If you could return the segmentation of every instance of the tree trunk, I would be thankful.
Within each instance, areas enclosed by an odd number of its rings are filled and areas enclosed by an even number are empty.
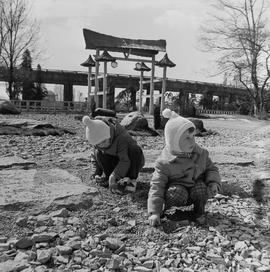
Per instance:
[[[14,83],[13,74],[13,67],[11,66],[9,70],[9,75],[8,86],[7,90],[8,88],[8,93],[10,100],[14,100],[15,99],[15,95],[13,91],[13,81]]]

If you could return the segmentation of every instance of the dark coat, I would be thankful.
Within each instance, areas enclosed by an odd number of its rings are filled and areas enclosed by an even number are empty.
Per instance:
[[[113,118],[101,117],[97,117],[94,119],[99,119],[103,121],[110,126],[110,139],[111,143],[108,148],[99,148],[96,146],[93,148],[97,148],[104,153],[109,155],[118,157],[119,161],[112,174],[118,179],[125,177],[129,170],[131,161],[128,155],[128,150],[131,145],[137,145],[137,143],[123,126],[122,126]],[[95,150],[91,156],[91,161],[93,166],[92,169],[92,173],[96,172],[96,174],[99,174],[96,168],[97,164],[96,158],[93,154],[95,154]]]

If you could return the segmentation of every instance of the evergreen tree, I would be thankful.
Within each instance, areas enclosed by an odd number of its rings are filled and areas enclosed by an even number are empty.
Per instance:
[[[32,69],[32,59],[30,51],[27,49],[26,49],[23,54],[22,56],[22,60],[21,67],[27,69]]]
[[[32,68],[32,59],[30,51],[27,49],[23,52],[22,57],[22,61],[20,66],[22,78],[21,77],[22,85],[22,99],[25,100],[36,100],[35,95],[36,92],[35,91],[33,79],[30,76],[30,71]]]

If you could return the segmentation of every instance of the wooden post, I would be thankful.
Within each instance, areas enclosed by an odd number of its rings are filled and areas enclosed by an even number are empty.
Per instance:
[[[166,84],[166,72],[167,68],[165,65],[163,68],[163,78],[162,87],[161,102],[161,107],[160,111],[162,114],[163,109],[164,111],[165,104],[165,100]]]
[[[99,84],[98,80],[99,70],[99,61],[96,61],[95,66],[95,84],[94,97],[95,103],[97,107],[99,106],[98,101],[98,96],[97,94],[99,90]],[[99,51],[97,48],[96,53],[96,57],[99,56]]]
[[[142,97],[143,85],[142,80],[143,82],[143,71],[140,71],[140,82],[139,97],[139,112],[142,113]]]
[[[154,103],[153,99],[154,91],[154,82],[155,66],[155,56],[152,56],[152,63],[151,72],[150,89],[150,101],[149,110],[149,114],[153,114],[153,107]]]
[[[88,66],[88,89],[87,104],[87,111],[91,110],[90,109],[91,93],[91,87],[92,71],[92,67],[90,66]]]
[[[107,107],[106,103],[107,101],[107,61],[104,61],[104,70],[103,85],[103,108],[106,109]]]

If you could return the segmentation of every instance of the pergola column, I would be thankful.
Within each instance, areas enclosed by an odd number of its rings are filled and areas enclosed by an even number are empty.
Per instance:
[[[135,85],[137,86],[130,86],[129,88],[131,92],[131,96],[132,110],[135,111],[136,111],[136,94],[139,89],[139,86]]]
[[[144,62],[140,62],[142,63],[136,63],[136,66],[134,70],[139,71],[140,71],[140,80],[139,87],[140,85],[139,90],[139,112],[143,113],[142,112],[142,100],[143,84],[143,72],[146,71],[150,71],[150,68],[146,66]],[[150,102],[151,100],[151,95],[150,96]],[[151,84],[150,86],[150,91],[151,89]],[[151,90],[150,93],[151,94]],[[152,98],[153,100],[153,97]],[[153,101],[152,102],[153,104]],[[150,103],[151,105],[151,102]]]
[[[65,83],[64,86],[64,96],[63,94],[64,101],[73,101],[73,84],[69,82],[67,83]]]
[[[107,62],[115,62],[116,59],[111,56],[105,49],[102,54],[103,55],[97,56],[95,58],[97,62],[104,62],[103,80],[103,95],[102,106],[105,110],[107,107]]]
[[[107,89],[108,89],[107,103],[107,107],[108,109],[112,109],[113,110],[115,106],[114,102],[115,94],[115,86],[111,84],[109,84]]]
[[[152,64],[151,71],[150,88],[150,101],[149,110],[149,114],[153,114],[153,110],[154,110],[153,106],[154,106],[153,100],[154,90],[154,83],[155,67],[155,56],[152,56]]]
[[[95,67],[95,83],[94,96],[95,104],[98,105],[99,103],[98,93],[99,91],[99,82],[98,78],[99,74],[99,62],[100,61],[96,60]],[[96,52],[96,59],[99,55],[99,49],[97,49]]]
[[[165,102],[166,84],[167,79],[166,77],[167,67],[175,67],[175,65],[168,57],[167,52],[162,59],[158,62],[157,61],[156,65],[163,68],[163,78],[162,83],[161,100],[161,110],[160,108],[161,114],[164,109],[165,107]]]
[[[107,63],[108,62],[104,61],[104,70],[103,85],[103,108],[106,109],[107,107]]]
[[[90,54],[88,58],[85,62],[84,61],[81,65],[81,66],[88,67],[88,87],[87,104],[87,110],[89,111],[93,111],[95,103],[96,102],[91,100],[93,100],[92,92],[91,94],[92,78],[92,67],[95,67],[95,63],[92,58]]]

